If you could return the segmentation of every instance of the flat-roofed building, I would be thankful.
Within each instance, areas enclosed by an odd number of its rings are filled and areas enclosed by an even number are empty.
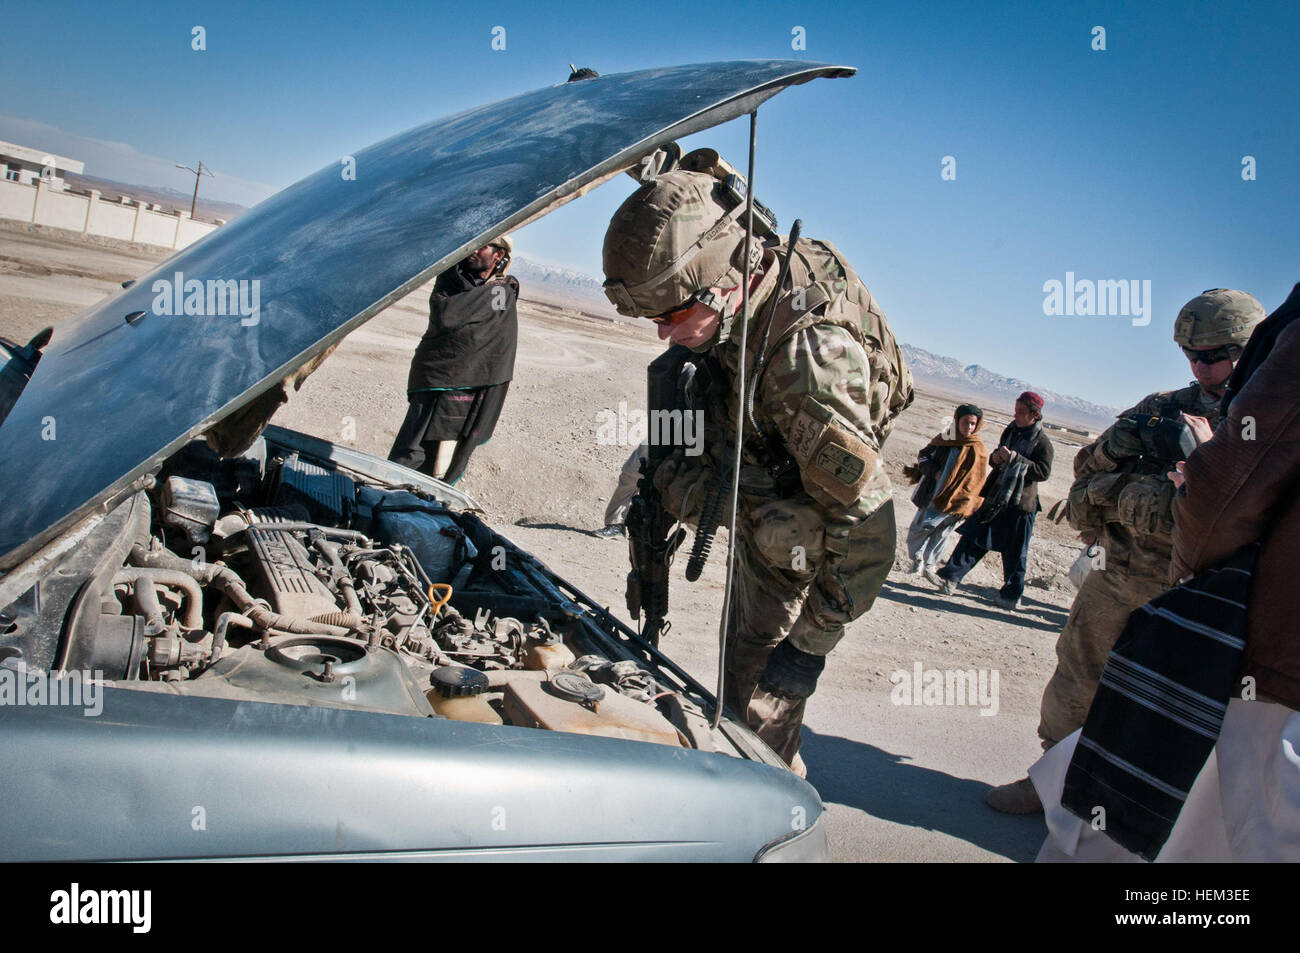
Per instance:
[[[0,140],[0,167],[3,171],[5,179],[25,184],[35,184],[36,180],[44,178],[51,189],[61,191],[64,187],[63,173],[83,174],[84,162],[44,151]]]

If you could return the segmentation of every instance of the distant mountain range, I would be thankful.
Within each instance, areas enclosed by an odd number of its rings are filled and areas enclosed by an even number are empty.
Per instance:
[[[1006,411],[1019,393],[1030,389],[1044,398],[1047,420],[1064,419],[1103,429],[1113,422],[1120,409],[1097,404],[991,371],[977,364],[966,365],[955,359],[903,344],[902,352],[917,383],[943,390],[956,396],[985,401],[997,400],[1006,404]]]
[[[510,271],[520,280],[522,298],[538,297],[562,303],[580,305],[583,310],[602,316],[617,318],[617,312],[604,294],[601,281],[583,272],[565,267],[546,264],[521,255],[515,255],[512,261]]]
[[[1103,429],[1112,422],[1118,410],[995,372],[976,364],[967,365],[956,359],[904,344],[902,348],[911,371],[919,383],[955,396],[982,402],[1004,404],[1008,410],[1015,397],[1025,390],[1032,390],[1044,397],[1048,419],[1086,424],[1090,428]],[[588,312],[611,318],[616,318],[616,312],[605,297],[600,280],[574,269],[549,265],[516,255],[511,270],[520,280],[523,299],[540,298],[577,306]]]

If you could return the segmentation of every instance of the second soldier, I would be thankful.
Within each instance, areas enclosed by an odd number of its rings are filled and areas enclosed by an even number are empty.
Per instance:
[[[1084,543],[1101,547],[1077,595],[1056,646],[1058,665],[1043,694],[1038,734],[1045,749],[1082,727],[1106,662],[1131,613],[1167,589],[1172,547],[1174,484],[1165,476],[1177,463],[1142,435],[1144,429],[1154,433],[1159,421],[1189,424],[1192,430],[1216,426],[1225,385],[1254,328],[1264,317],[1263,307],[1253,296],[1241,291],[1214,288],[1192,299],[1180,310],[1174,325],[1174,339],[1189,361],[1195,380],[1181,389],[1150,394],[1125,413],[1093,443],[1079,450],[1074,462],[1075,479],[1069,494],[1070,524],[1081,532]],[[996,787],[986,795],[989,805],[1004,813],[1023,814],[1043,810],[1029,778]]]

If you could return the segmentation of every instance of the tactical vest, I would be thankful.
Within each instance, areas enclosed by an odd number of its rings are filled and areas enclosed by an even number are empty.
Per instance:
[[[765,363],[791,335],[816,324],[832,324],[843,328],[862,346],[869,360],[871,388],[868,399],[870,417],[877,442],[882,447],[898,415],[912,403],[915,393],[911,375],[887,321],[865,285],[839,251],[830,242],[800,238],[790,263],[789,290],[778,299],[772,321]],[[756,321],[749,334],[751,367],[771,307],[770,299],[759,304]],[[773,267],[778,270],[788,247],[783,244],[775,248],[779,260]]]
[[[1156,413],[1162,416],[1175,416],[1180,412],[1198,414],[1205,417],[1212,428],[1217,428],[1220,417],[1220,403],[1217,399],[1208,404],[1202,400],[1202,391],[1199,384],[1193,383],[1186,387],[1173,391],[1153,395],[1153,399],[1156,403]]]
[[[1125,458],[1116,469],[1095,472],[1082,479],[1076,479],[1069,492],[1072,523],[1100,528],[1108,564],[1161,577],[1167,570],[1171,551],[1174,526],[1172,506],[1176,488],[1164,473],[1136,472],[1137,460]],[[1205,416],[1213,428],[1219,421],[1218,405],[1204,402],[1200,386],[1194,383],[1184,388],[1150,395],[1133,408],[1134,412],[1174,418],[1181,412]],[[1100,438],[1079,453],[1096,452],[1104,438]]]

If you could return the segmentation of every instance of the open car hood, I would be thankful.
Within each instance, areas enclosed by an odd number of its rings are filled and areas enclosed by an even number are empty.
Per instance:
[[[683,66],[613,75],[541,89],[418,127],[356,153],[354,177],[338,162],[296,183],[163,263],[127,290],[57,326],[34,374],[0,430],[0,570],[8,570],[73,523],[120,498],[179,447],[252,401],[355,328],[492,237],[534,219],[621,171],[662,144],[745,114],[786,87],[824,76],[852,76],[852,68],[793,61],[758,60]],[[250,304],[256,280],[258,313],[254,316],[160,313],[180,282],[243,282]]]

